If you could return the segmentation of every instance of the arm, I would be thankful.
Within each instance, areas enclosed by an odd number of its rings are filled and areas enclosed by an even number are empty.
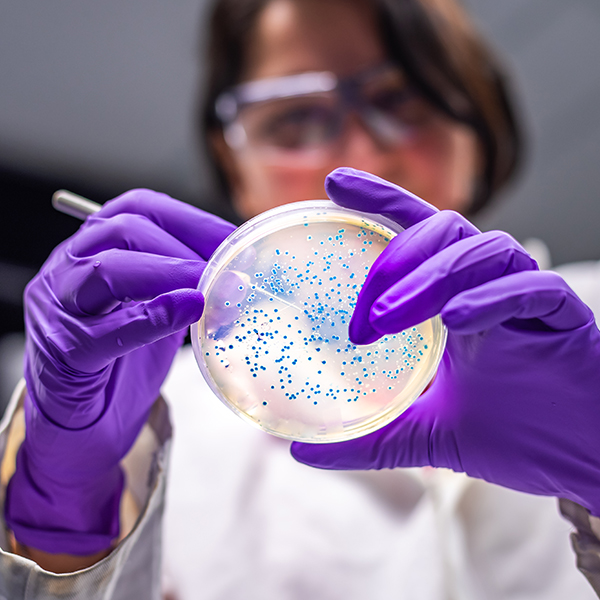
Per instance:
[[[591,311],[556,273],[539,271],[535,262],[515,240],[501,232],[482,233],[464,218],[447,210],[442,212],[404,190],[374,176],[343,168],[330,174],[326,188],[334,201],[350,208],[381,212],[407,228],[391,242],[375,263],[361,291],[349,327],[352,342],[369,343],[386,334],[396,333],[440,313],[448,329],[447,347],[433,383],[404,414],[384,428],[362,438],[337,444],[321,445],[293,444],[292,451],[297,460],[317,467],[339,469],[376,469],[427,465],[447,468],[522,492],[564,498],[583,507],[600,518],[600,332]]]
[[[37,557],[21,557],[12,551],[10,538],[0,543],[0,597],[42,599],[63,598],[65,594],[90,600],[124,600],[132,598],[146,598],[157,600],[161,597],[160,574],[162,522],[171,434],[168,407],[161,398],[154,405],[149,418],[133,447],[122,462],[127,481],[124,498],[129,499],[129,508],[121,511],[121,537],[113,551],[106,557],[84,570],[68,569],[68,565],[59,562],[62,557],[49,554],[49,560],[53,561],[56,568],[38,564]],[[5,491],[6,479],[14,468],[14,457],[23,437],[23,407],[24,387],[23,383],[17,388],[0,427],[0,458],[2,466],[2,492]],[[66,574],[57,575],[59,571]]]
[[[26,323],[25,378],[28,386],[23,402],[27,434],[17,453],[15,471],[7,487],[4,511],[7,525],[14,535],[15,548],[56,571],[103,563],[120,539],[119,510],[125,480],[122,462],[148,419],[162,383],[189,324],[200,318],[204,302],[196,287],[204,266],[217,245],[233,230],[233,226],[195,208],[149,190],[136,190],[106,204],[101,211],[86,221],[77,234],[57,247],[25,293]]]

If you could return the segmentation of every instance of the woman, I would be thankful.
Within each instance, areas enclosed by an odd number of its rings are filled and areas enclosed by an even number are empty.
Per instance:
[[[289,200],[324,197],[324,177],[337,166],[354,166],[401,185],[440,208],[474,215],[512,175],[520,154],[520,136],[504,89],[502,73],[461,9],[453,2],[352,2],[346,7],[334,2],[295,3],[234,0],[217,4],[211,26],[209,74],[201,112],[201,125],[215,172],[238,217],[247,218]],[[228,108],[224,93],[240,83],[267,79],[274,80],[269,88],[270,101],[243,102]],[[343,98],[317,91],[294,98],[294,85],[310,86],[306,73],[330,72],[340,80]],[[234,135],[246,123],[249,139]],[[239,90],[243,94],[260,94],[260,87]],[[352,92],[362,83],[365,96]],[[305,74],[297,84],[292,76]],[[339,108],[336,118],[329,114]]]
[[[309,464],[336,469],[434,465],[448,467],[519,490],[577,500],[595,514],[597,483],[594,407],[599,340],[591,314],[558,277],[537,273],[534,261],[508,236],[481,234],[456,212],[438,212],[433,206],[469,214],[481,207],[510,175],[518,156],[518,136],[498,71],[461,11],[450,0],[410,2],[320,0],[220,1],[213,19],[210,76],[202,119],[220,180],[242,220],[283,202],[324,196],[324,176],[337,166],[362,168],[411,190],[431,205],[380,179],[345,168],[328,177],[327,192],[338,203],[387,214],[408,227],[370,272],[350,328],[352,338],[363,343],[440,309],[450,329],[449,348],[435,382],[413,409],[382,431],[350,443],[320,447],[294,446],[294,456]],[[74,237],[57,248],[27,291],[26,389],[18,389],[27,428],[7,490],[5,513],[14,552],[1,555],[6,597],[50,597],[157,597],[161,520],[171,435],[164,400],[155,400],[187,326],[200,317],[204,301],[194,288],[208,258],[232,226],[162,195],[142,190],[131,192],[105,206]],[[286,444],[245,427],[222,409],[202,384],[189,351],[180,353],[165,387],[175,426],[165,531],[165,557],[172,580],[168,587],[181,598],[507,597],[521,591],[531,598],[592,597],[593,593],[571,564],[564,530],[551,499],[523,495],[445,471],[326,472],[290,461]],[[577,436],[575,447],[558,434],[565,422]],[[411,278],[418,302],[412,304],[401,284]],[[572,361],[582,348],[586,359]]]

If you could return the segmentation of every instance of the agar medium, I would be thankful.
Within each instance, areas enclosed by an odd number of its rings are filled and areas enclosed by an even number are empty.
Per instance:
[[[217,396],[238,415],[267,432],[289,440],[326,443],[352,439],[374,431],[396,418],[418,397],[434,375],[445,347],[446,331],[439,316],[394,335],[387,335],[372,344],[356,346],[348,338],[348,326],[359,292],[375,259],[402,228],[384,217],[341,208],[329,201],[307,201],[284,205],[264,213],[241,226],[225,240],[210,259],[198,285],[205,298],[204,314],[191,330],[194,353],[203,376]]]

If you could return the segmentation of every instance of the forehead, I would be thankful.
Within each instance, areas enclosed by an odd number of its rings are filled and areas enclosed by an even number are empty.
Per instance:
[[[332,71],[339,75],[349,75],[385,61],[386,54],[375,24],[375,17],[372,10],[365,2],[344,0],[271,0],[260,13],[250,37],[242,80],[247,80],[285,75],[308,71]]]

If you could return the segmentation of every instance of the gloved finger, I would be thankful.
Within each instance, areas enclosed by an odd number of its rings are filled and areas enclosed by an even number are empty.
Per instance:
[[[165,194],[160,193],[145,189],[136,189],[125,193],[117,198],[106,203],[101,210],[97,213],[97,217],[106,218],[119,214],[128,213],[143,215],[186,245],[203,258],[207,260],[225,238],[234,230],[235,226],[222,219],[193,206],[176,200]]]
[[[431,466],[433,462],[429,452],[430,435],[435,426],[435,420],[425,398],[425,393],[422,397],[391,423],[381,429],[362,437],[347,441],[328,444],[314,444],[293,442],[290,449],[292,455],[297,461],[313,467],[336,470],[361,470],[403,467],[412,467]]]
[[[483,331],[513,318],[520,319],[537,319],[552,330],[559,331],[572,330],[586,325],[593,317],[593,312],[576,295],[558,274],[548,271],[536,272],[527,271],[513,274],[483,284],[460,294],[451,299],[442,310],[442,317],[449,329],[462,334],[469,334]]]
[[[131,214],[119,214],[109,218],[91,218],[86,227],[81,229],[79,233],[74,236],[67,247],[69,252],[76,257],[83,257],[95,255],[103,251],[116,248],[193,260],[200,258],[199,254],[175,237],[144,216]]]
[[[191,289],[179,289],[159,296],[149,301],[123,307],[99,318],[91,317],[84,321],[76,318],[65,318],[60,329],[51,335],[61,339],[49,340],[57,347],[63,349],[61,360],[72,368],[84,373],[95,373],[113,361],[137,349],[178,332],[195,322],[201,317],[205,301],[199,291]]]
[[[371,327],[379,336],[389,333],[396,333],[432,317],[439,313],[449,300],[461,292],[506,275],[525,270],[537,270],[537,264],[515,240],[503,232],[489,232],[461,240],[437,253],[399,281],[394,282],[370,307],[369,322]],[[372,336],[366,337],[368,332],[360,328],[361,323],[350,322],[349,332],[354,343],[369,343],[373,341]]]
[[[243,304],[251,292],[252,285],[250,277],[247,273],[234,270],[222,270],[215,279],[210,292],[210,310],[205,319],[205,329],[208,336],[215,335],[223,327],[234,323],[244,311]]]
[[[393,239],[374,263],[360,292],[350,325],[350,337],[353,341],[361,338],[376,340],[380,335],[370,326],[369,317],[373,303],[390,287],[415,269],[426,260],[459,240],[479,234],[478,230],[462,216],[452,211],[441,211],[400,233]]]
[[[381,214],[389,218],[403,227],[407,228],[440,212],[435,207],[406,190],[372,174],[346,167],[342,167],[335,170],[328,175],[325,181],[325,189],[330,199],[337,204],[344,207],[365,212]]]
[[[206,264],[202,259],[190,260],[124,250],[114,249],[102,252],[96,255],[77,260],[66,268],[53,270],[45,279],[51,287],[51,292],[68,312],[74,315],[97,315],[109,312],[122,302],[149,300],[165,293],[184,288],[196,288]]]

